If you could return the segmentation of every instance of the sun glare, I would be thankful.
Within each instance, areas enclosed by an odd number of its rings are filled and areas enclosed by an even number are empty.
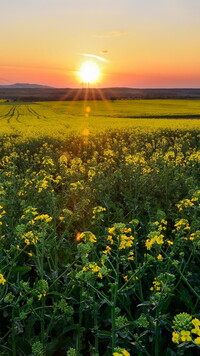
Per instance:
[[[91,61],[87,61],[82,64],[82,65],[79,72],[78,73],[80,78],[83,83],[89,83],[89,84],[97,82],[100,77],[100,70],[98,65],[94,62]]]

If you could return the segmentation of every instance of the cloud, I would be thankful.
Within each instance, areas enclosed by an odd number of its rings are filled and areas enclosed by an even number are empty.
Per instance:
[[[102,54],[106,54],[110,51],[108,50],[101,50],[100,53]]]
[[[99,34],[93,35],[94,37],[99,38],[109,38],[122,36],[127,34],[129,32],[125,31],[108,31],[110,32],[106,32]]]
[[[87,57],[89,57],[97,59],[100,61],[104,62],[108,62],[108,60],[102,57],[95,55],[91,54],[81,53],[80,55]]]

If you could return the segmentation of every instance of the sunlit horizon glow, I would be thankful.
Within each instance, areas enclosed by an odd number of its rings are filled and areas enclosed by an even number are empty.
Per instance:
[[[91,84],[95,87],[110,87],[119,86],[137,88],[156,88],[200,87],[200,68],[199,64],[200,52],[199,40],[200,26],[199,16],[200,10],[200,2],[195,0],[109,0],[102,0],[98,2],[91,0],[79,0],[78,4],[71,0],[19,0],[2,1],[0,17],[0,31],[5,34],[1,39],[0,74],[0,84],[23,83],[34,83],[63,88],[75,88],[80,87],[82,82],[78,83],[76,74],[80,67],[84,56],[99,63],[103,75],[100,82]]]

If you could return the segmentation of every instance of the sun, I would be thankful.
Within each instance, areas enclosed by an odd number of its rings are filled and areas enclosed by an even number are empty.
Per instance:
[[[79,72],[78,73],[80,78],[83,83],[90,83],[88,84],[94,83],[98,81],[101,75],[99,66],[94,62],[92,61],[85,61],[82,65]]]

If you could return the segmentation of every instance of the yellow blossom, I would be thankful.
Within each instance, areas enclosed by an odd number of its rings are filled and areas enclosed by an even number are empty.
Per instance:
[[[92,272],[93,274],[98,273],[98,277],[101,278],[102,278],[102,275],[100,271],[101,270],[101,266],[100,268],[95,262],[91,263],[90,263],[84,266],[82,270],[83,272],[88,271]]]
[[[42,294],[41,292],[38,296],[38,300],[41,300],[41,298],[46,296],[46,292],[44,290]]]
[[[3,275],[3,274],[0,273],[0,284],[4,285],[6,281],[6,280]]]
[[[104,254],[110,254],[111,247],[110,246],[106,246],[106,250],[103,251]]]
[[[131,251],[130,250],[128,260],[134,260],[134,253]]]
[[[164,235],[162,234],[158,231],[153,231],[149,233],[147,237],[148,237],[148,238],[145,243],[146,246],[149,251],[155,243],[156,244],[160,245],[164,244]]]
[[[35,245],[39,240],[39,239],[38,235],[34,234],[36,233],[32,231],[28,231],[28,232],[22,235],[22,237],[24,240],[25,244],[29,245],[31,244]]]
[[[172,335],[172,341],[175,343],[179,343],[179,333],[175,332],[173,332]]]
[[[192,324],[196,327],[200,327],[200,320],[196,318],[195,317],[192,321]]]
[[[180,219],[180,220],[176,222],[174,226],[175,226],[176,230],[179,231],[183,229],[184,230],[188,230],[190,229],[188,220],[186,219]]]
[[[192,340],[191,336],[191,332],[189,330],[185,331],[186,330],[181,330],[180,334],[181,338],[181,341],[185,342],[186,341],[191,341]]]
[[[153,287],[150,288],[151,291],[155,291],[153,290],[160,291],[161,289],[161,283],[157,281],[156,277],[153,282]]]
[[[52,217],[51,217],[47,214],[41,214],[43,215],[39,215],[34,218],[35,221],[39,221],[37,220],[43,221],[47,223],[51,221],[52,221]]]
[[[160,253],[157,257],[158,260],[162,260],[163,258],[163,257]]]
[[[86,231],[84,232],[79,235],[79,239],[84,241],[85,242],[89,242],[96,243],[97,241],[96,237],[93,233],[89,231]]]
[[[114,351],[113,356],[130,356],[130,354],[127,350],[123,349],[125,350],[121,350],[120,352],[115,352]]]

